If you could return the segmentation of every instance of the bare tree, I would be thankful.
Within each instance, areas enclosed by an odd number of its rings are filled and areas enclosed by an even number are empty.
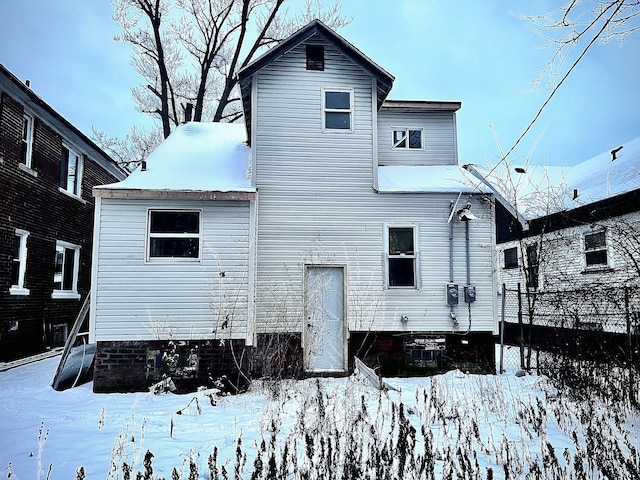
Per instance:
[[[307,0],[303,8],[295,12],[288,6],[288,0],[112,0],[114,7],[114,18],[123,29],[115,40],[130,44],[132,48],[132,65],[143,79],[142,85],[131,89],[136,109],[160,121],[162,138],[166,138],[177,125],[186,120],[224,122],[233,122],[241,118],[242,110],[237,84],[237,72],[260,53],[288,36],[296,30],[316,18],[335,30],[346,25],[352,20],[343,16],[339,0],[329,5],[323,0]],[[124,162],[141,161],[149,150],[144,142],[141,148],[130,143],[139,141],[142,136],[139,130],[130,132],[123,141],[111,138],[99,132],[94,132],[95,138],[103,148]],[[159,140],[155,134],[147,134],[146,139]]]
[[[547,41],[546,47],[551,48],[553,52],[546,66],[534,81],[532,90],[538,90],[542,84],[552,89],[548,96],[523,132],[501,158],[506,159],[523,140],[557,92],[594,44],[618,41],[623,45],[629,36],[640,31],[640,0],[570,0],[556,9],[541,15],[519,15],[520,18],[530,23],[532,30]]]

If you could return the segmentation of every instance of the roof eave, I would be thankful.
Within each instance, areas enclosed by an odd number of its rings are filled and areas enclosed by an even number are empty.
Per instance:
[[[93,192],[94,197],[113,199],[148,200],[190,200],[213,201],[247,201],[254,200],[257,193],[253,190],[234,190],[226,191],[212,190],[208,191],[200,190],[179,190],[157,189],[138,189],[108,188],[108,187],[94,187]]]

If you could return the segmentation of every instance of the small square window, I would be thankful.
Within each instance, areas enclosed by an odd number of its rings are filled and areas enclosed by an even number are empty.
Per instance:
[[[200,211],[163,211],[149,210],[149,221],[148,260],[157,258],[172,259],[185,259],[198,260],[200,256]]]
[[[388,227],[388,238],[387,253],[388,283],[388,287],[415,287],[417,274],[415,244],[415,231],[413,227]]]
[[[509,269],[518,268],[518,260],[517,247],[512,248],[508,248],[504,250],[504,268]]]
[[[422,129],[410,129],[393,129],[393,138],[392,149],[422,149]]]
[[[32,116],[24,113],[23,118],[22,140],[21,149],[21,163],[30,168],[32,167],[33,132],[34,120]]]
[[[60,188],[76,196],[81,197],[81,191],[82,171],[83,167],[82,156],[69,148],[63,145],[61,158],[60,177]]]
[[[325,60],[324,53],[324,47],[315,45],[306,45],[306,70],[323,71],[324,69],[324,64]]]
[[[608,265],[608,261],[606,237],[606,232],[604,231],[597,232],[584,235],[585,257],[587,267],[594,266],[604,266]]]
[[[324,109],[323,126],[323,130],[337,130],[350,131],[352,127],[353,99],[353,92],[350,90],[324,90],[323,95],[323,111]]]

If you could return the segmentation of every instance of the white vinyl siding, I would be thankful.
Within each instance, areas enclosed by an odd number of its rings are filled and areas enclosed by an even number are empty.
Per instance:
[[[447,222],[451,202],[457,194],[376,194],[372,176],[375,101],[372,97],[373,79],[327,44],[325,48],[325,70],[321,72],[305,70],[305,45],[296,47],[257,74],[253,124],[255,135],[253,145],[256,185],[260,192],[258,229],[256,322],[258,332],[301,331],[304,299],[304,265],[346,265],[347,320],[350,331],[385,330],[452,331],[452,324],[444,289],[449,276],[449,228]],[[472,283],[477,286],[478,300],[473,306],[473,331],[493,331],[495,327],[493,263],[493,218],[490,204],[472,201],[480,219],[473,222],[470,229],[472,250],[471,261]],[[420,289],[385,289],[385,224],[415,224],[419,233]],[[354,122],[352,135],[322,135],[322,89],[328,85],[354,89]],[[466,274],[463,226],[455,225],[455,271],[461,284]],[[391,130],[384,135],[386,148],[390,150]],[[401,314],[410,317],[406,324],[400,323]],[[449,132],[449,146],[454,134]]]
[[[417,112],[405,113],[387,110],[383,107],[378,113],[378,165],[457,165],[457,157],[455,113],[449,111]],[[403,130],[421,130],[422,148],[394,148],[394,131]]]
[[[94,250],[93,291],[96,297],[92,306],[92,322],[95,340],[125,340],[245,338],[247,329],[248,295],[249,202],[213,201],[203,202],[193,201],[100,199],[96,211],[96,238],[100,239]],[[184,210],[201,212],[201,262],[145,262],[148,208],[163,210]]]

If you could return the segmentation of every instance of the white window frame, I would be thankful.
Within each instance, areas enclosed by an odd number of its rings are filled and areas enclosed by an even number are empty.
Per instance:
[[[26,145],[26,152],[24,162],[19,162],[31,170],[32,167],[33,144],[34,142],[34,116],[30,114],[25,112],[23,115],[23,123],[21,143]],[[25,131],[25,122],[27,123],[26,133]]]
[[[322,132],[339,133],[352,133],[354,130],[354,88],[332,87],[324,87],[321,89],[322,103]],[[326,93],[334,93],[349,93],[349,109],[332,109],[326,107]],[[349,113],[349,128],[347,129],[326,128],[326,113]]]
[[[58,252],[61,248],[63,252],[62,271],[60,281],[61,289],[55,289],[55,278],[56,274],[54,269],[54,289],[52,294],[52,298],[57,299],[80,299],[77,287],[79,273],[80,253],[80,246],[64,241],[56,241],[56,264]],[[70,250],[74,257],[72,277],[72,289],[64,289],[64,268],[66,256]]]
[[[398,289],[411,290],[419,290],[421,287],[420,282],[421,276],[420,269],[419,232],[418,225],[411,223],[403,223],[395,224],[384,224],[384,260],[385,288],[394,290]],[[390,285],[389,260],[395,258],[409,258],[413,259],[414,265],[414,280],[413,285]],[[413,245],[414,249],[413,254],[409,255],[406,254],[394,255],[389,252],[389,238],[391,229],[412,229],[413,233]]]
[[[197,263],[202,261],[203,239],[203,213],[202,209],[176,209],[148,208],[147,213],[146,243],[145,250],[145,263]],[[198,233],[151,233],[151,217],[153,212],[174,213],[198,213]],[[151,257],[151,238],[196,238],[199,240],[198,257]]]
[[[66,149],[69,153],[65,174],[66,176],[66,186],[59,185],[59,191],[72,196],[81,200],[82,192],[82,183],[84,164],[84,156],[67,144],[63,143],[63,149]],[[73,155],[76,159],[75,184],[73,189],[69,189],[69,166]],[[64,168],[61,162],[60,169]]]
[[[423,128],[419,127],[392,127],[391,131],[392,143],[392,150],[411,151],[419,151],[424,150],[424,132]],[[410,131],[420,131],[420,148],[410,148]],[[405,131],[405,136],[400,140],[396,141],[395,136],[396,132],[400,131]],[[405,146],[398,146],[404,139],[405,141]]]
[[[27,260],[27,239],[29,235],[28,231],[20,229],[15,229],[15,236],[20,237],[20,242],[18,254],[18,258],[13,258],[11,262],[19,262],[18,283],[10,286],[9,291],[10,295],[21,295],[25,296],[30,294],[30,290],[25,287],[26,262]]]
[[[582,232],[582,255],[584,267],[586,271],[593,270],[601,270],[610,268],[611,264],[609,245],[608,230],[604,228],[597,229],[597,228]],[[602,234],[604,237],[604,246],[587,250],[587,236]],[[587,254],[600,251],[604,251],[606,256],[606,263],[589,264],[587,261]]]

